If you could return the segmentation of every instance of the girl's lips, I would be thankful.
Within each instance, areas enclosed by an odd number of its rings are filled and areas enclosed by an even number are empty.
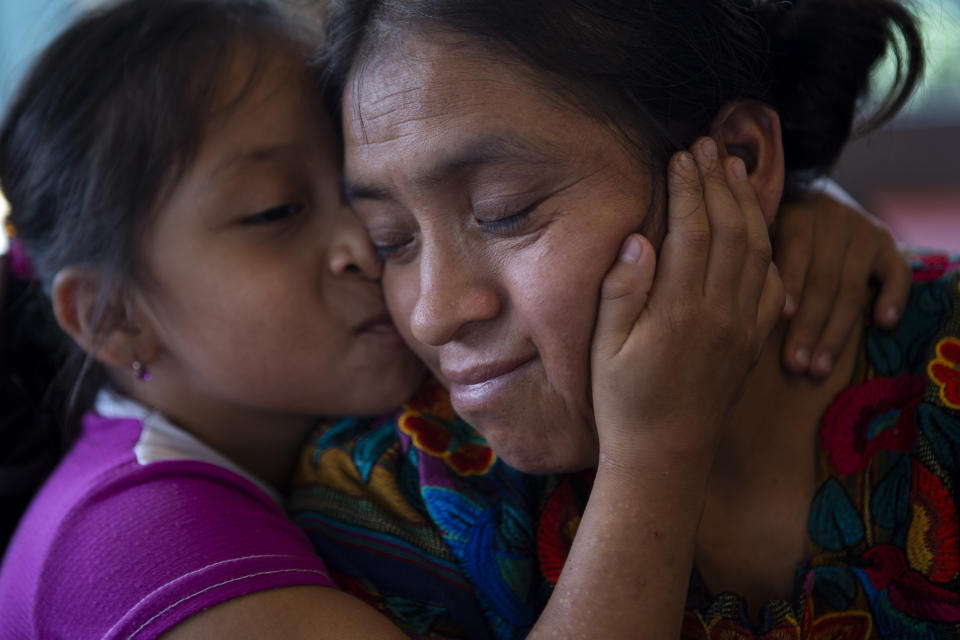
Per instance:
[[[443,375],[448,381],[451,400],[456,410],[461,413],[481,409],[488,405],[499,395],[508,390],[524,375],[535,358],[531,357],[523,360],[499,363],[490,363]]]
[[[397,336],[399,335],[397,328],[388,314],[380,314],[361,323],[356,329],[357,333],[367,333]]]

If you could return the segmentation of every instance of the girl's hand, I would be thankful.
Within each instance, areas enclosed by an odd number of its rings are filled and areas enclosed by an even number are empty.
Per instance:
[[[730,157],[718,160],[716,142],[706,137],[693,144],[693,156],[684,152],[673,157],[668,172],[668,229],[653,277],[656,260],[651,244],[637,233],[625,239],[619,258],[604,280],[592,354],[593,396],[602,460],[614,455],[625,464],[636,464],[635,459],[622,456],[675,454],[712,457],[718,431],[784,306],[783,285],[772,262],[768,231],[754,191],[750,185],[741,159]]]
[[[688,152],[673,157],[668,172],[667,233],[657,259],[649,242],[637,233],[628,237],[602,285],[592,352],[593,399],[601,453],[593,488],[561,576],[530,638],[637,637],[678,638],[708,480],[720,429],[783,306],[783,287],[772,261],[767,226],[741,160],[732,158],[718,159],[715,141],[703,138],[693,145],[695,160]]]
[[[806,373],[818,379],[830,373],[839,354],[854,328],[862,320],[862,311],[870,295],[869,281],[873,277],[881,283],[881,289],[873,310],[876,324],[889,328],[898,322],[909,293],[911,273],[907,262],[898,249],[892,235],[883,225],[852,205],[826,191],[813,194],[810,198],[784,205],[778,215],[775,261],[779,267],[787,293],[784,316],[790,319],[782,356],[783,366],[792,373]]]

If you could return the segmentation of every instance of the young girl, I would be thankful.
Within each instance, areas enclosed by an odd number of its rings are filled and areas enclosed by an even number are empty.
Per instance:
[[[99,388],[77,441],[35,500],[9,547],[0,579],[0,637],[155,637],[204,609],[255,592],[248,612],[271,616],[301,599],[326,617],[327,633],[363,636],[389,624],[378,618],[353,615],[363,604],[333,589],[321,559],[284,515],[279,495],[304,434],[319,415],[385,413],[411,395],[422,378],[422,367],[402,344],[386,313],[378,285],[379,268],[364,232],[338,197],[338,141],[317,100],[315,79],[306,69],[312,42],[265,2],[137,1],[85,18],[53,43],[28,80],[2,131],[0,169],[18,239],[27,248],[62,328],[88,356],[81,368]]]
[[[322,113],[313,72],[305,65],[313,40],[265,1],[135,0],[84,18],[51,45],[27,80],[0,133],[0,176],[12,206],[11,225],[30,255],[58,325],[79,348],[80,360],[65,369],[80,376],[70,405],[86,412],[79,435],[20,523],[0,571],[0,637],[155,637],[190,619],[176,633],[267,633],[281,637],[393,637],[400,633],[373,609],[334,589],[323,562],[283,513],[281,495],[302,438],[318,416],[383,414],[410,396],[422,380],[423,367],[402,345],[380,299],[379,268],[362,229],[339,199],[339,142]],[[38,328],[48,311],[36,307],[17,311]],[[44,357],[53,347],[45,342],[37,345]]]

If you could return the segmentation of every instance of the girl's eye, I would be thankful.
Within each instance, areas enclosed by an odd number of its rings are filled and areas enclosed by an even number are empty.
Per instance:
[[[304,205],[300,204],[286,204],[271,208],[249,216],[243,219],[242,223],[246,225],[264,225],[286,221],[294,217],[304,209]]]

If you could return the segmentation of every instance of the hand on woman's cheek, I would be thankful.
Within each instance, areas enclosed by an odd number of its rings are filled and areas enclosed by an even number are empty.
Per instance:
[[[697,165],[689,154],[675,155],[669,171],[668,228],[651,288],[654,260],[650,244],[635,234],[623,244],[623,253],[604,281],[592,357],[594,400],[602,457],[625,465],[637,464],[637,457],[678,455],[693,462],[710,462],[721,425],[737,397],[740,388],[778,318],[783,304],[783,285],[770,261],[771,249],[762,213],[739,158],[718,159],[716,143],[706,138],[693,145]]]

